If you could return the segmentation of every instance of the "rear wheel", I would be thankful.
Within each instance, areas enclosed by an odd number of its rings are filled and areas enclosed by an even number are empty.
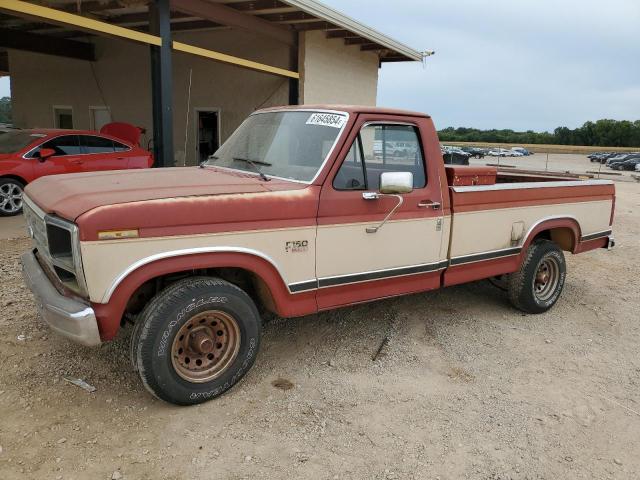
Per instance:
[[[234,285],[221,279],[205,277],[195,277],[180,281],[161,292],[147,305],[137,321],[141,322],[134,331],[132,342],[132,356],[137,370],[146,388],[157,397],[168,402],[180,405],[187,405],[201,403],[222,394],[240,380],[252,365],[259,347],[261,331],[261,321],[255,304],[245,292]]]
[[[561,293],[564,285],[566,274],[566,265],[563,252],[556,244],[548,240],[537,240],[527,250],[525,258],[518,271],[509,275],[508,284],[508,292],[511,303],[517,308],[528,313],[542,313],[548,310],[555,304]]]
[[[12,216],[20,214],[22,212],[24,184],[17,180],[9,178],[2,178],[0,181],[0,216]]]

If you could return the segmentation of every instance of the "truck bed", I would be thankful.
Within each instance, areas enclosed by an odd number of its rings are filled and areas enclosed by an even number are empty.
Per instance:
[[[449,185],[451,223],[448,254],[452,267],[489,260],[480,266],[484,269],[477,277],[482,278],[488,265],[494,267],[498,273],[508,273],[515,270],[519,264],[518,257],[536,229],[544,225],[552,226],[558,222],[565,226],[554,231],[555,240],[563,249],[574,253],[604,246],[611,231],[615,187],[611,180],[579,180],[524,176],[518,179],[513,175],[504,176],[497,174],[492,184],[478,185]],[[452,283],[459,283],[476,278],[472,269],[466,268],[464,277]],[[457,175],[464,176],[464,170]],[[458,170],[465,167],[454,167]]]

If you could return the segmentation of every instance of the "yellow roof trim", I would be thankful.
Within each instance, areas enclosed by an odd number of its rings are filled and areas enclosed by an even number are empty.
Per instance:
[[[225,63],[227,63],[246,68],[291,78],[299,79],[299,73],[267,65],[218,52],[190,45],[175,41],[173,41],[173,48],[174,50],[199,56]]]

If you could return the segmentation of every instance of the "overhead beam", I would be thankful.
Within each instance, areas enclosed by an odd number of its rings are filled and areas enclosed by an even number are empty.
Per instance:
[[[275,39],[290,46],[295,46],[295,33],[288,29],[275,25],[256,16],[246,14],[221,4],[213,3],[203,0],[171,0],[171,9],[183,12],[224,25],[231,26],[247,30],[267,36]]]
[[[406,57],[402,56],[391,56],[387,57],[380,57],[380,62],[401,62],[412,61]]]
[[[56,9],[70,13],[94,13],[109,10],[123,9],[123,3],[116,0],[112,0],[104,1],[99,0],[95,1],[91,1],[75,2],[64,5],[57,5]]]
[[[104,17],[103,20],[116,24],[121,25],[125,24],[148,23],[150,20],[150,12],[141,12],[139,13],[115,14]],[[173,21],[178,19],[187,18],[193,18],[192,16],[181,12],[171,12],[171,20]]]
[[[344,41],[345,45],[355,45],[372,44],[371,40],[361,37],[355,37],[351,38],[345,38]]]
[[[65,26],[72,26],[75,28],[88,31],[93,33],[97,32],[106,35],[118,37],[153,45],[160,46],[161,42],[160,37],[117,26],[104,22],[69,13],[55,9],[44,7],[19,0],[3,0],[0,3],[0,11],[6,11],[13,14],[20,14],[31,18],[44,19],[48,23],[52,23]]]
[[[252,14],[265,13],[281,13],[289,11],[294,11],[297,9],[278,0],[253,0],[249,1],[243,1],[227,4],[230,7],[236,10]]]
[[[320,20],[313,15],[307,13],[302,11],[296,11],[294,12],[276,13],[259,15],[259,18],[263,19],[270,22],[288,22],[307,21]]]
[[[43,19],[48,22],[87,31],[91,33],[107,35],[156,46],[160,46],[162,42],[160,36],[150,34],[127,28],[120,27],[104,22],[83,17],[78,15],[61,12],[57,10],[32,4],[19,0],[1,0],[0,5],[0,11],[6,11],[11,13]],[[193,46],[179,42],[173,41],[172,46],[173,50],[187,53],[225,63],[262,72],[290,78],[299,78],[298,72],[288,70],[252,61],[215,51]],[[297,33],[292,31],[290,35],[297,36]]]
[[[206,20],[194,20],[191,21],[172,22],[171,27],[172,31],[180,31],[199,30],[219,28],[224,27],[223,25],[213,22]]]
[[[291,24],[291,27],[298,31],[309,31],[316,30],[329,31],[340,28],[326,21],[319,21],[317,22],[313,22],[299,23]]]
[[[52,55],[90,61],[95,61],[95,55],[94,46],[89,43],[82,42],[60,38],[51,37],[15,30],[1,28],[0,31],[0,47]]]
[[[360,46],[360,51],[365,51],[386,50],[386,48],[378,44],[372,43],[368,43]]]
[[[356,38],[359,36],[347,30],[343,30],[341,29],[339,30],[334,30],[326,32],[326,37],[329,38]]]

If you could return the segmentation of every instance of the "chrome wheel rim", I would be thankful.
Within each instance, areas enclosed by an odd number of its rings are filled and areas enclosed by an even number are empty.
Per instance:
[[[188,382],[197,383],[209,382],[223,374],[236,358],[240,347],[241,339],[240,328],[234,317],[225,312],[217,310],[209,310],[196,315],[183,324],[175,336],[172,347],[172,362],[174,369],[179,376]]]
[[[23,191],[20,185],[13,183],[6,183],[0,186],[0,211],[7,213],[16,213],[21,210],[23,201]]]
[[[533,285],[534,294],[539,301],[547,301],[552,297],[556,290],[560,280],[560,265],[557,259],[554,257],[548,256],[550,257],[543,258],[538,265],[534,278]]]

